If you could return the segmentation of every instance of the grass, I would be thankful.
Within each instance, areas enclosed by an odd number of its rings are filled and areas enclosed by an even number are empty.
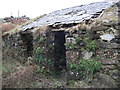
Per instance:
[[[106,20],[114,22],[118,22],[118,16],[117,11],[118,13],[117,8],[118,7],[113,6],[115,7],[111,7],[107,9],[104,11],[103,10],[103,15],[101,15],[100,19],[99,17],[97,21],[100,23],[102,20]],[[116,14],[115,15],[115,13],[116,13]]]
[[[20,28],[33,22],[40,18],[44,17],[46,14],[39,16],[33,19],[29,20],[26,22],[20,25],[18,25],[14,28],[4,33],[3,35],[14,33],[17,31],[18,31],[22,30]]]
[[[16,67],[21,66],[23,65],[18,61],[16,60],[9,60],[11,61],[7,60],[9,61],[3,61],[2,68],[2,72],[5,73],[3,72],[11,73],[15,71],[16,69]]]

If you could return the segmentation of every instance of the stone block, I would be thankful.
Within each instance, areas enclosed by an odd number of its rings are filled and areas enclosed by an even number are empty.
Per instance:
[[[79,51],[76,51],[72,50],[70,51],[66,51],[66,59],[69,60],[75,59],[75,60],[79,58]]]
[[[100,82],[106,85],[110,88],[117,88],[117,86],[115,80],[113,79],[112,78],[110,75],[102,74],[99,75]]]

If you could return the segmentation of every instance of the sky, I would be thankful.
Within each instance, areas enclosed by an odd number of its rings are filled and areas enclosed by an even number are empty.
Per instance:
[[[1,0],[0,3],[0,18],[8,17],[12,15],[12,16],[17,17],[18,15],[18,10],[19,12],[19,16],[21,16],[25,15],[31,18],[34,18],[43,14],[47,14],[56,10],[58,10],[70,7],[77,6],[82,4],[86,4],[94,2],[105,1],[103,0]]]

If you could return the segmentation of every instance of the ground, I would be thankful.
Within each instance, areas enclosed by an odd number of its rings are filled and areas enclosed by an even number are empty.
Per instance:
[[[63,75],[56,77],[49,75],[48,75],[44,73],[37,72],[38,66],[36,65],[21,64],[19,61],[3,61],[4,64],[3,65],[2,72],[3,70],[2,76],[3,74],[3,88],[90,88],[103,87],[107,87],[103,85],[98,82],[97,83],[97,79],[93,79],[90,83],[89,80],[70,80],[66,78],[66,75]]]

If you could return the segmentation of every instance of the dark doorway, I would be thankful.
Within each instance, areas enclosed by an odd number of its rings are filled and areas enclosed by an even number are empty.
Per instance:
[[[24,55],[28,57],[32,57],[33,53],[33,37],[32,32],[23,32],[19,35],[21,35],[21,39],[23,42],[22,47],[23,45],[23,49],[25,49],[24,54]]]
[[[54,35],[54,63],[55,71],[56,73],[60,73],[62,70],[66,69],[66,49],[64,43],[65,45],[65,35],[64,31],[53,31]]]

